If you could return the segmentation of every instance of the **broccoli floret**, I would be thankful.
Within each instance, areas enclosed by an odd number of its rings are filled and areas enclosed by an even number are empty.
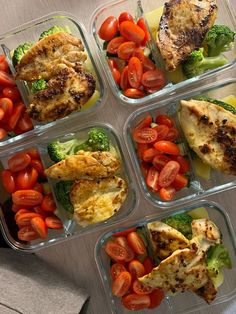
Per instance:
[[[31,92],[34,93],[35,93],[42,90],[46,89],[47,85],[47,82],[43,79],[39,79],[41,80],[38,80],[32,83],[31,88]]]
[[[93,151],[108,151],[110,150],[109,139],[107,135],[103,130],[97,128],[93,128],[89,130],[88,135],[88,139],[83,143],[79,145],[78,150]]]
[[[231,50],[233,47],[235,32],[231,31],[229,27],[224,25],[213,25],[209,31],[208,32],[204,41],[204,45],[208,46],[207,47],[208,55],[210,57],[214,57],[219,55],[220,53]]]
[[[48,36],[59,32],[63,32],[70,33],[69,29],[68,27],[64,27],[57,25],[54,26],[45,31],[40,34],[39,40],[43,39],[43,38]]]
[[[25,42],[27,43],[21,44],[14,50],[14,52],[12,58],[13,66],[15,67],[20,61],[23,56],[33,45],[33,44],[29,42]]]
[[[176,229],[189,239],[193,238],[192,237],[192,231],[191,224],[193,219],[190,215],[183,213],[179,214],[177,214],[169,217],[163,220],[162,221],[166,224]]]
[[[227,103],[224,102],[207,96],[205,95],[202,95],[195,97],[195,99],[203,101],[206,101],[217,105],[225,109],[226,110],[230,111],[232,114],[236,115],[236,108]]]
[[[47,148],[50,159],[55,162],[58,162],[66,158],[67,155],[72,155],[76,154],[79,143],[77,139],[73,139],[65,142],[55,141],[50,143]]]
[[[209,70],[211,70],[222,66],[226,64],[228,61],[224,56],[210,57],[205,57],[203,53],[203,48],[198,49],[200,50],[194,50],[190,55],[186,61],[182,64],[182,68],[184,73],[187,78],[191,78],[200,75]]]
[[[226,248],[221,244],[217,244],[217,245],[210,247],[210,248],[207,253],[206,259],[208,274],[209,272],[210,277],[216,277],[222,268],[226,267],[227,268],[231,268],[232,266],[231,260],[228,252]]]
[[[56,183],[56,187],[55,191],[56,197],[57,199],[65,210],[71,213],[75,212],[74,211],[74,208],[70,200],[70,190],[73,183],[73,181],[58,181],[60,182]]]

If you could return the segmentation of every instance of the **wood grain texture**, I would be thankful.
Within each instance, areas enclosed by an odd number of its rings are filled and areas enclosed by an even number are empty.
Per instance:
[[[37,255],[58,269],[58,273],[64,273],[79,286],[86,288],[90,294],[90,299],[87,313],[92,314],[109,314],[107,303],[104,292],[94,259],[94,247],[99,236],[104,233],[105,228],[101,231],[81,236],[77,238],[41,251]],[[96,7],[104,2],[104,0],[8,0],[6,1],[0,0],[1,6],[0,14],[1,28],[1,34],[17,26],[30,20],[54,11],[60,10],[69,12],[76,16],[85,26],[88,30],[90,15]],[[83,121],[97,121],[111,123],[121,135],[124,123],[129,115],[133,110],[126,106],[119,104],[117,100],[112,96],[107,81],[105,81],[106,89],[109,95],[104,105],[99,111]],[[231,218],[232,223],[236,232],[236,212],[235,208],[236,200],[236,189],[207,198],[222,204],[227,210]],[[149,202],[145,201],[139,188],[137,186],[138,195],[140,198],[139,206],[131,217],[132,221],[138,219],[146,215],[160,212],[160,209],[154,207]],[[236,298],[234,300],[224,304],[210,307],[207,312],[210,314],[231,313],[236,313]],[[233,72],[226,72],[225,76],[236,75],[235,68]],[[205,314],[207,311],[196,311],[195,314]],[[236,0],[231,0],[231,1],[236,9]],[[132,170],[132,175],[135,179],[135,175]]]

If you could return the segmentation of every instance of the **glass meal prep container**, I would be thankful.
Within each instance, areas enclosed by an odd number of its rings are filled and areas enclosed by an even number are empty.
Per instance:
[[[146,199],[160,207],[164,208],[191,201],[198,198],[233,188],[236,184],[236,180],[235,176],[225,174],[208,167],[210,174],[206,177],[198,175],[197,167],[194,163],[194,156],[190,150],[180,126],[178,115],[179,101],[182,99],[188,100],[201,95],[205,95],[220,100],[227,96],[232,95],[236,96],[236,78],[226,79],[193,89],[191,91],[177,95],[172,96],[156,104],[138,110],[131,114],[125,124],[123,133],[127,147],[137,175],[137,179]],[[132,135],[135,128],[147,115],[148,113],[154,118],[158,115],[163,114],[172,117],[179,132],[180,136],[179,142],[181,147],[180,149],[182,155],[186,155],[190,165],[189,178],[189,187],[184,188],[177,192],[173,200],[169,201],[162,201],[158,194],[148,189],[140,167],[141,163],[136,152],[136,144],[133,140]]]
[[[111,313],[123,314],[130,313],[121,303],[120,299],[112,294],[112,282],[110,270],[111,262],[110,258],[106,253],[104,249],[104,245],[112,235],[118,232],[122,232],[129,229],[141,227],[146,227],[148,223],[162,220],[163,219],[175,214],[188,213],[199,208],[204,208],[207,212],[210,220],[213,221],[220,230],[222,235],[222,240],[229,253],[232,263],[232,269],[223,268],[224,278],[223,284],[217,288],[217,294],[215,299],[211,304],[213,305],[222,303],[234,298],[236,291],[236,263],[235,265],[236,249],[235,236],[230,221],[230,219],[225,209],[219,205],[213,202],[208,202],[203,200],[190,206],[181,208],[163,213],[163,214],[148,216],[140,220],[115,229],[104,234],[99,238],[94,251],[96,262],[108,301],[110,307]],[[207,311],[210,306],[201,298],[196,295],[192,292],[184,292],[172,296],[167,294],[159,306],[153,309],[144,309],[137,312],[138,313],[161,313],[184,314],[201,310]],[[202,210],[196,215],[196,210],[194,219],[207,217],[202,217]]]
[[[41,33],[56,25],[68,29],[72,35],[81,40],[84,47],[84,51],[87,53],[86,68],[88,73],[92,73],[96,81],[96,85],[94,94],[82,108],[80,111],[71,113],[71,114],[63,118],[51,122],[45,123],[32,120],[34,127],[34,129],[25,133],[12,137],[7,137],[2,141],[0,141],[0,148],[4,145],[20,139],[24,139],[26,137],[31,137],[35,134],[59,124],[63,123],[69,119],[74,121],[75,120],[80,119],[90,114],[100,107],[105,97],[105,93],[103,81],[94,60],[91,47],[89,46],[86,32],[82,23],[78,22],[75,17],[66,12],[54,12],[34,20],[28,22],[4,34],[0,35],[1,55],[3,52],[6,56],[13,76],[16,72],[12,62],[12,51],[17,48],[17,46],[26,42],[30,42],[34,43],[38,41]],[[17,80],[16,83],[22,97],[22,99],[26,106],[30,103],[28,97],[31,92],[29,87],[25,81]]]
[[[135,209],[137,201],[134,185],[130,176],[126,160],[123,154],[122,146],[119,138],[115,130],[108,124],[95,123],[77,127],[68,127],[66,135],[64,130],[57,130],[56,136],[54,131],[54,135],[45,135],[27,142],[28,143],[22,143],[13,149],[10,149],[11,153],[10,155],[8,150],[6,150],[0,154],[1,170],[9,168],[7,162],[9,157],[19,152],[23,152],[32,147],[36,148],[38,151],[45,169],[54,164],[56,164],[50,160],[47,150],[48,144],[55,140],[59,140],[60,142],[64,142],[74,138],[78,138],[82,142],[88,138],[88,131],[94,127],[104,131],[108,136],[112,150],[117,155],[121,162],[120,168],[115,175],[122,178],[126,181],[128,188],[127,195],[125,200],[118,211],[110,218],[100,222],[83,227],[79,225],[72,219],[74,215],[63,209],[61,204],[57,199],[55,193],[55,186],[58,181],[50,178],[47,178],[48,183],[54,197],[57,207],[55,214],[60,218],[63,223],[63,230],[55,230],[49,229],[48,237],[44,240],[38,240],[27,242],[19,241],[17,238],[17,227],[14,218],[15,213],[11,209],[11,205],[8,205],[7,201],[11,196],[5,192],[1,179],[0,185],[1,195],[0,201],[1,207],[0,227],[3,235],[8,244],[13,248],[20,251],[33,252],[57,243],[65,241],[66,239],[73,238],[81,234],[91,232],[100,228],[108,226],[123,220]]]
[[[186,88],[190,84],[200,80],[224,69],[232,67],[236,59],[236,47],[232,50],[226,53],[229,62],[225,65],[217,69],[206,72],[203,74],[190,79],[186,79],[181,75],[176,72],[175,74],[171,75],[170,74],[166,75],[166,84],[164,88],[154,93],[138,99],[133,99],[125,96],[118,87],[114,80],[106,58],[106,53],[103,49],[103,40],[99,38],[98,31],[103,22],[107,17],[112,16],[119,17],[119,14],[125,11],[129,12],[134,17],[144,17],[148,25],[151,36],[151,40],[147,43],[147,47],[150,49],[152,57],[159,68],[164,69],[164,65],[156,46],[156,42],[153,33],[157,27],[154,16],[156,13],[156,22],[162,13],[162,8],[166,0],[120,0],[118,1],[113,1],[103,4],[95,10],[91,19],[90,30],[92,34],[97,48],[97,52],[111,88],[114,95],[125,104],[134,105],[143,105],[162,98],[175,91]],[[227,24],[233,32],[236,30],[235,16],[232,13],[233,2],[229,1],[217,1],[218,11],[217,18],[214,24]]]

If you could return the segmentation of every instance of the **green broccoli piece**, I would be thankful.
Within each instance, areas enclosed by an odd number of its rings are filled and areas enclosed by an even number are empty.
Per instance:
[[[39,39],[40,40],[48,36],[59,32],[63,32],[70,33],[70,31],[68,27],[64,27],[57,25],[54,26],[45,31],[40,34]]]
[[[14,67],[18,64],[23,56],[33,45],[33,44],[29,42],[25,42],[27,43],[21,44],[14,50],[12,58],[12,62]]]
[[[56,183],[55,194],[57,199],[65,210],[71,213],[73,213],[74,212],[74,208],[70,200],[70,190],[73,183],[73,181],[60,181]]]
[[[93,151],[108,151],[110,150],[110,146],[109,139],[107,135],[103,130],[97,128],[93,128],[89,130],[88,135],[88,139],[83,143],[78,146],[78,150]]]
[[[209,31],[208,32],[204,40],[204,45],[206,45],[209,58],[210,57],[214,57],[219,55],[220,53],[228,51],[232,49],[233,48],[235,32],[231,31],[229,27],[224,25],[213,25]]]
[[[77,139],[73,139],[65,142],[55,141],[54,141],[49,144],[47,148],[50,159],[55,162],[58,162],[66,158],[67,155],[75,155],[78,150],[79,141]]]
[[[47,88],[47,82],[43,79],[39,79],[41,80],[38,80],[32,83],[31,88],[31,92],[34,93],[35,93],[39,91],[43,90]]]
[[[189,215],[185,213],[180,213],[182,214],[177,214],[164,219],[162,222],[176,229],[183,234],[186,238],[191,239],[192,237],[192,230],[191,225],[193,218]]]
[[[221,270],[221,269],[225,267],[230,269],[232,266],[231,260],[227,249],[221,244],[217,244],[217,245],[210,247],[210,248],[207,252],[206,261],[207,265],[207,269],[210,277],[216,277]]]
[[[205,57],[203,53],[203,48],[198,49],[200,50],[194,50],[190,55],[186,61],[182,64],[182,69],[184,74],[187,78],[191,78],[200,75],[209,70],[211,70],[222,66],[226,64],[228,61],[224,56],[210,57]]]
[[[202,95],[195,97],[195,99],[203,101],[205,101],[218,105],[226,110],[230,111],[232,114],[236,115],[236,108],[232,106],[231,105],[219,100],[209,97],[205,95]]]

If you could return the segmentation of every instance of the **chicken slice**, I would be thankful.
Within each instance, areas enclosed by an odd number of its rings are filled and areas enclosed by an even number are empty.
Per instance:
[[[208,303],[212,302],[215,298],[217,293],[217,291],[211,279],[209,278],[208,282],[202,287],[195,291],[195,293],[201,297]]]
[[[90,224],[93,224],[107,219],[114,215],[118,211],[125,200],[127,195],[127,186],[126,182],[122,179],[118,177],[108,177],[110,178],[101,179],[97,181],[93,180],[82,180],[76,181],[71,188],[70,196],[71,202],[74,208],[74,218],[78,223],[84,227]]]
[[[16,79],[31,81],[42,79],[48,80],[53,76],[57,74],[57,72],[61,70],[61,65],[65,64],[66,66],[70,67],[74,67],[78,63],[83,63],[87,59],[87,55],[84,51],[84,48],[81,40],[67,33],[60,32],[48,36],[39,41],[30,48],[21,59],[19,63],[16,68]]]
[[[213,25],[216,19],[217,11],[216,0],[170,0],[164,4],[163,14],[161,18],[157,34],[157,45],[163,58],[166,63],[166,69],[169,71],[174,71],[179,64],[186,60],[186,59],[195,48],[199,48],[207,32]]]
[[[180,122],[186,138],[190,147],[194,150],[201,159],[212,167],[228,174],[236,175],[236,116],[229,111],[215,104],[206,101],[190,100],[189,101],[181,100],[180,115]]]
[[[148,223],[147,226],[149,233],[150,239],[152,243],[154,250],[155,253],[160,260],[164,259],[171,255],[174,251],[188,247],[190,242],[189,241],[182,233],[166,224],[160,221],[155,221],[157,222]]]
[[[120,162],[118,158],[109,152],[90,152],[80,151],[75,155],[67,156],[65,159],[53,165],[44,171],[47,176],[54,179],[63,180],[90,179],[98,179],[113,176],[120,167]]]

